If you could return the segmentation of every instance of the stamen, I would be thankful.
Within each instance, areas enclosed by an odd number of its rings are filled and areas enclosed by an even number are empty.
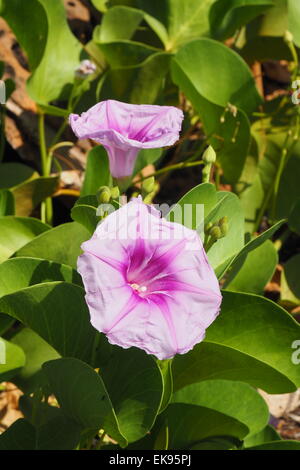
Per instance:
[[[140,286],[140,285],[136,283],[133,283],[129,285],[135,290],[139,292],[143,293],[147,291],[147,287],[145,286]]]

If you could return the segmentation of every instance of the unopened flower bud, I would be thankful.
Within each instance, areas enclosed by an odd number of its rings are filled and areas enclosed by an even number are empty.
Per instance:
[[[286,30],[284,34],[284,41],[288,43],[294,42],[293,41],[293,35],[290,31]]]
[[[111,197],[111,191],[109,187],[107,186],[101,186],[97,193],[97,196],[99,203],[107,203],[110,201]]]
[[[205,233],[208,234],[209,234],[212,227],[213,227],[213,223],[211,222],[209,222],[209,223],[205,225],[204,230]]]
[[[202,158],[205,164],[211,164],[215,162],[216,160],[216,153],[211,145],[205,151]]]
[[[210,232],[209,233],[212,239],[217,240],[221,238],[222,238],[222,234],[221,230],[219,226],[213,226],[210,230]]]
[[[111,198],[113,199],[117,199],[120,195],[120,191],[118,187],[119,186],[116,186],[110,189],[111,194]]]
[[[142,190],[146,193],[151,193],[154,189],[155,183],[155,179],[152,175],[152,177],[146,178],[142,183]]]

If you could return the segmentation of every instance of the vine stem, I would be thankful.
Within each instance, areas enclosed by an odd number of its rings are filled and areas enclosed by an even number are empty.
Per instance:
[[[39,139],[40,153],[41,159],[42,175],[45,177],[49,176],[51,168],[51,156],[48,155],[47,150],[45,132],[45,114],[39,111],[38,119]],[[48,198],[42,202],[41,207],[41,218],[44,223],[52,224],[53,215],[52,198]]]
[[[166,167],[156,171],[149,175],[142,177],[134,182],[135,184],[143,181],[148,178],[153,177],[159,176],[159,175],[169,171],[173,171],[179,169],[197,166],[204,164],[203,160],[199,160],[201,161],[189,162],[182,162],[172,165]]]

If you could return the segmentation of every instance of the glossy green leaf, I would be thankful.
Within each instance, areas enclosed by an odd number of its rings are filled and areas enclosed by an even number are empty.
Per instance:
[[[21,0],[1,0],[0,5],[0,14],[7,22],[9,24],[22,48],[26,51],[30,67],[34,70],[41,61],[46,44],[47,36],[47,20],[43,6],[36,0],[29,0],[25,3]],[[30,24],[31,28],[24,28],[24,24]],[[16,11],[18,11],[19,15],[16,15]],[[37,42],[37,36],[39,40]]]
[[[14,377],[20,370],[24,366],[25,362],[25,355],[23,351],[19,346],[12,343],[1,338],[0,339],[0,382],[8,381]]]
[[[285,263],[283,267],[283,271],[281,279],[281,299],[284,303],[286,301],[299,305],[300,303],[300,287],[299,283],[300,275],[300,254],[297,254],[292,257]]]
[[[219,40],[223,40],[234,35],[237,30],[249,22],[254,18],[262,14],[269,8],[274,5],[273,0],[247,0],[245,3],[245,0],[217,0],[212,6],[209,13],[210,25],[212,36]]]
[[[114,347],[108,362],[101,367],[100,372],[116,412],[118,419],[121,432],[129,442],[133,442],[143,437],[152,427],[162,402],[163,386],[163,378],[158,366],[153,358],[147,355],[141,350],[135,348],[131,348],[127,350],[120,348]]]
[[[240,262],[235,264],[235,266],[230,272],[225,284],[225,288],[236,292],[245,292],[257,294],[263,294],[265,286],[269,282],[273,275],[278,261],[278,253],[271,241],[267,240],[257,248],[253,250],[245,257],[240,257]]]
[[[263,444],[251,447],[248,447],[247,450],[256,450],[254,451],[261,450],[265,451],[268,450],[300,450],[300,442],[295,440],[283,440],[279,441],[276,441]]]
[[[20,347],[24,351],[26,358],[26,362],[22,368],[14,378],[14,383],[22,390],[28,393],[34,392],[43,382],[43,378],[41,375],[41,369],[43,362],[55,359],[61,356],[44,340],[32,330],[29,328],[23,328],[12,337],[11,340],[12,344]]]
[[[201,36],[209,34],[208,11],[214,0],[203,0],[195,4],[194,0],[186,0],[183,2],[180,0],[151,0],[151,2],[144,0],[138,0],[138,6],[160,22],[151,26],[155,31],[164,43],[166,49],[172,51],[177,50],[180,46]],[[161,25],[164,25],[163,30]]]
[[[23,419],[19,419],[13,423],[5,432],[0,435],[0,450],[32,450],[36,449],[36,433],[35,429],[27,420]]]
[[[272,426],[268,425],[265,428],[258,433],[254,435],[249,436],[248,435],[244,441],[244,445],[246,448],[270,442],[272,441],[281,440],[280,436],[277,432]]]
[[[143,19],[144,13],[140,10],[123,6],[117,6],[110,8],[104,16],[100,26],[94,33],[94,42],[107,42],[116,41],[124,39],[130,39]]]
[[[211,409],[202,406],[198,406],[184,403],[172,403],[161,416],[167,420],[169,431],[169,449],[187,449],[191,447],[197,442],[208,438],[220,436],[231,436],[240,440],[248,433],[248,428],[238,420]]]
[[[165,78],[169,70],[171,55],[163,52],[155,52],[143,62],[137,66],[129,67],[121,69],[110,70],[107,74],[101,89],[100,98],[102,100],[114,98],[120,101],[130,102],[136,104],[151,104],[157,101],[163,88]]]
[[[268,364],[286,376],[298,386],[300,381],[300,377],[298,367],[291,362],[291,345],[293,341],[299,338],[300,328],[299,324],[293,320],[289,314],[276,304],[262,297],[254,295],[233,293],[224,291],[223,294],[223,300],[221,309],[221,313],[216,320],[207,331],[207,340],[216,343],[225,345],[238,350],[256,358]],[[248,338],[245,342],[245,334]]]
[[[77,357],[88,362],[93,362],[96,352],[94,343],[97,333],[90,323],[88,309],[84,297],[84,290],[78,286],[64,282],[47,282],[25,288],[4,296],[0,300],[0,311],[7,314],[20,321],[40,336],[56,350],[60,355],[65,356]]]
[[[59,177],[55,176],[45,177],[36,178],[32,179],[13,188],[12,191],[15,199],[16,211],[16,216],[29,216],[38,205],[48,197],[52,196],[58,188],[59,181]]]
[[[84,429],[103,429],[122,446],[126,445],[127,441],[120,431],[118,420],[109,395],[101,377],[88,365],[76,359],[66,358],[45,363],[43,369],[48,379],[52,391],[58,400],[63,411],[67,416],[75,421]]]
[[[30,218],[9,216],[0,217],[0,262],[4,261],[14,254],[18,250],[39,235],[49,230],[49,226],[34,218]]]
[[[270,393],[286,393],[294,390],[299,384],[299,372],[297,366],[292,363],[291,358],[293,341],[299,339],[299,325],[292,319],[290,315],[277,305],[265,298],[254,295],[233,293],[224,291],[221,313],[207,331],[206,340],[184,356],[176,356],[173,363],[174,390],[179,389],[187,385],[209,379],[222,379],[242,381],[263,389]]]
[[[0,189],[6,189],[11,188],[17,186],[27,180],[37,177],[38,173],[36,172],[30,167],[21,163],[1,163],[0,180]]]
[[[81,276],[69,266],[42,259],[34,258],[26,258],[18,257],[7,260],[0,265],[0,297],[17,291],[36,284],[53,281],[64,281],[82,286]]]
[[[238,381],[214,380],[210,380],[187,386],[175,393],[172,401],[176,403],[184,403],[201,406],[218,411],[226,415],[234,418],[246,425],[249,429],[249,435],[255,434],[262,430],[267,425],[269,418],[269,410],[264,400],[253,388],[246,384]],[[242,402],[240,401],[242,396]]]
[[[88,230],[81,225],[75,222],[62,224],[37,237],[26,245],[16,253],[16,256],[27,257],[37,257],[42,258],[59,263],[69,265],[76,268],[77,263],[77,259],[81,251],[80,247],[83,242],[90,238],[90,234]]]
[[[214,104],[225,108],[230,103],[247,112],[254,110],[261,101],[251,71],[239,55],[222,44],[210,39],[203,38],[198,40],[193,41],[180,49],[173,60],[173,78],[183,91],[188,92],[187,95],[197,92],[202,97]],[[186,84],[183,88],[178,72],[178,68],[186,79]],[[222,77],[222,84],[220,87],[220,81],[219,77]]]
[[[4,216],[13,215],[15,214],[15,202],[13,194],[8,190],[6,189],[1,189],[0,192],[0,216]]]
[[[87,159],[87,163],[84,180],[81,191],[81,196],[84,196],[92,194],[96,194],[97,190],[102,186],[111,186],[111,176],[109,170],[109,163],[106,151],[103,146],[100,145],[93,148],[88,154]]]

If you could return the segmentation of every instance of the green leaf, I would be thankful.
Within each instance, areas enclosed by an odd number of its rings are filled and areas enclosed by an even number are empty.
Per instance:
[[[23,258],[19,257],[10,259],[0,264],[0,297],[17,291],[36,284],[53,281],[64,281],[82,286],[81,276],[69,266],[42,259],[34,258]]]
[[[72,208],[71,212],[71,216],[74,221],[80,224],[86,228],[92,236],[94,232],[100,219],[100,217],[96,215],[96,209],[95,207],[84,204],[77,204]]]
[[[209,34],[208,11],[214,0],[203,0],[195,4],[194,0],[186,0],[183,2],[180,0],[153,0],[150,2],[146,0],[138,0],[139,7],[158,20],[165,28],[165,34],[161,35],[161,29],[154,28],[156,32],[164,43],[166,50],[176,50],[184,44],[198,37]],[[153,29],[155,25],[152,25]]]
[[[265,428],[255,435],[247,436],[244,442],[245,448],[250,447],[270,442],[272,441],[281,440],[280,436],[279,435],[273,427],[269,425],[268,424]]]
[[[17,186],[25,181],[29,180],[38,176],[38,173],[28,166],[20,163],[1,163],[0,182],[0,189],[6,189],[11,188]]]
[[[299,441],[289,440],[283,440],[279,441],[276,441],[250,447],[247,448],[247,450],[256,450],[254,451],[261,450],[300,450],[300,443]]]
[[[250,141],[250,124],[245,112],[252,112],[261,101],[252,76],[250,70],[242,59],[234,52],[227,47],[213,40],[203,38],[192,42],[181,48],[172,61],[172,76],[174,81],[190,100],[202,120],[206,134],[217,153],[217,157],[222,165],[225,178],[230,182],[236,182],[240,176],[245,162]],[[219,83],[218,76],[222,76],[222,87]]]
[[[299,374],[297,366],[291,362],[292,342],[299,338],[299,326],[290,315],[277,305],[265,298],[253,295],[233,293],[224,291],[220,315],[208,329],[205,342],[195,346],[193,350],[184,356],[176,356],[173,363],[174,390],[179,389],[187,385],[210,379],[239,380],[263,389],[269,393],[286,393],[294,390],[299,384]]]
[[[175,393],[172,401],[175,403],[183,403],[201,406],[218,411],[226,415],[234,418],[246,425],[249,429],[249,435],[255,434],[262,430],[267,425],[269,418],[269,410],[263,398],[251,387],[245,383],[222,380],[211,380],[187,386]],[[243,401],[243,407],[240,402],[241,397]]]
[[[124,67],[136,66],[143,63],[147,58],[155,53],[159,52],[158,49],[136,42],[126,40],[118,41],[107,43],[102,42],[96,43],[104,55],[108,63],[112,69],[118,69]]]
[[[41,177],[32,179],[13,188],[12,189],[13,194],[15,199],[16,211],[16,216],[29,216],[38,205],[48,197],[52,196],[58,188],[59,180],[59,176],[52,176],[48,177]]]
[[[300,47],[300,35],[299,31],[300,23],[300,6],[298,1],[296,0],[288,0],[288,27],[289,31],[293,34],[293,40],[296,45],[296,46]]]
[[[202,38],[191,42],[180,49],[173,59],[173,77],[175,81],[181,88],[184,92],[195,91],[202,97],[214,104],[225,108],[229,103],[247,112],[251,112],[261,103],[261,99],[256,88],[254,80],[250,70],[241,57],[236,53],[224,45],[216,41],[206,38]],[[182,87],[177,73],[178,69],[185,75],[187,85]],[[222,77],[222,86],[220,86],[219,77]]]
[[[207,254],[211,265],[212,265],[215,270],[217,276],[220,277],[228,265],[230,264],[232,257],[242,249],[244,245],[244,238],[243,234],[244,228],[244,218],[243,211],[238,198],[235,194],[228,192],[217,192],[217,203],[205,220],[205,223],[216,222],[226,215],[228,218],[228,232],[225,237],[217,241],[210,249]]]
[[[11,338],[12,345],[13,344],[20,347],[24,351],[26,358],[26,363],[14,378],[14,383],[22,390],[27,393],[34,392],[43,382],[43,378],[41,375],[41,368],[43,363],[52,359],[55,359],[60,357],[58,353],[45,341],[30,328],[23,328]]]
[[[161,416],[161,418],[167,420],[169,431],[169,449],[188,449],[200,441],[208,438],[220,436],[231,436],[240,440],[248,433],[248,428],[236,419],[225,415],[217,411],[201,406],[183,403],[172,403]]]
[[[300,304],[300,288],[299,284],[300,272],[300,254],[297,254],[292,257],[285,263],[283,267],[283,271],[281,279],[281,300],[284,302],[289,302],[293,303],[297,305]]]
[[[49,226],[34,218],[28,218],[9,216],[0,217],[0,263],[6,260],[18,250],[39,235],[49,230]]]
[[[35,429],[27,420],[23,419],[19,419],[13,423],[5,432],[0,435],[0,450],[34,450],[36,447],[36,433]]]
[[[245,256],[258,248],[274,235],[281,226],[287,221],[281,220],[263,232],[258,236],[252,238],[249,242],[245,244],[241,251],[234,257],[226,269],[232,267],[234,270],[238,268],[245,258]],[[222,274],[224,276],[225,270]]]
[[[118,419],[121,432],[129,442],[133,442],[143,437],[152,427],[162,402],[163,386],[163,382],[162,375],[157,364],[153,358],[145,354],[144,351],[134,348],[126,350],[114,346],[111,357],[108,362],[101,367],[100,372],[116,412]]]
[[[35,69],[42,59],[47,39],[47,20],[44,9],[40,3],[36,0],[30,0],[26,1],[26,4],[20,0],[1,0],[0,5],[0,14],[5,19],[16,36],[19,43],[26,52],[31,70]],[[24,24],[30,25],[30,28],[24,28]],[[19,15],[16,15],[16,11],[18,11]]]
[[[224,216],[228,216],[228,232],[226,236],[216,242],[208,252],[208,258],[218,277],[224,272],[234,256],[244,247],[244,223],[243,212],[238,197],[232,193],[228,192],[217,191],[213,185],[208,183],[204,183],[195,187],[182,197],[178,203],[182,208],[182,213],[177,215],[176,208],[172,216],[172,209],[167,217],[170,220],[182,223],[190,228],[197,230],[203,241],[204,238],[204,226],[210,222],[217,222]],[[189,207],[184,205],[191,205],[192,212]],[[203,212],[200,205],[204,205]]]
[[[298,368],[291,362],[291,346],[294,340],[299,339],[300,327],[298,323],[284,310],[276,304],[264,298],[255,295],[231,293],[224,291],[221,313],[215,321],[207,331],[207,340],[216,343],[225,345],[243,352],[260,360],[273,367],[280,372],[285,375],[298,386],[300,382],[300,378]]]
[[[81,429],[80,425],[73,420],[64,415],[61,409],[55,406],[51,406],[44,402],[39,402],[33,398],[24,395],[20,397],[19,406],[24,416],[36,429],[36,439],[35,448],[38,450],[73,450],[79,442]]]
[[[81,191],[81,196],[84,196],[92,194],[96,194],[97,190],[102,186],[111,186],[111,176],[109,170],[109,162],[106,151],[103,146],[99,145],[90,150],[87,157],[87,163],[84,180]]]
[[[101,27],[94,32],[94,38],[95,42],[110,42],[125,39],[131,39],[134,33],[143,19],[144,13],[140,10],[123,6],[116,6],[109,9],[103,17]]]
[[[90,366],[76,359],[66,358],[45,363],[43,369],[48,379],[52,391],[55,395],[63,411],[67,416],[75,421],[84,429],[103,429],[114,439],[118,441],[121,446],[125,446],[127,442],[123,435],[121,434],[115,411],[102,379]]]
[[[62,224],[37,237],[26,245],[16,253],[16,256],[21,257],[37,257],[42,258],[62,264],[70,265],[76,269],[77,259],[81,252],[80,246],[85,241],[90,238],[90,234],[86,228],[75,222]],[[1,225],[1,218],[0,220],[0,227]]]
[[[4,216],[13,215],[15,214],[15,202],[13,194],[8,190],[7,189],[4,189],[0,190],[0,216]]]
[[[0,338],[0,382],[7,381],[13,378],[20,370],[24,366],[25,362],[25,355],[22,349],[18,346],[10,342]]]
[[[235,264],[234,268],[230,272],[225,284],[225,288],[235,292],[245,292],[257,294],[263,294],[265,286],[269,282],[273,275],[278,261],[278,254],[272,242],[268,240],[244,257],[240,257],[240,262]]]
[[[177,356],[173,362],[173,369],[174,389],[176,390],[191,384],[206,380],[219,379],[243,381],[255,387],[261,388],[271,393],[284,393],[295,390],[294,384],[284,375],[264,362],[252,356],[239,351],[236,349],[211,342],[206,341],[195,346],[193,350],[184,356]]]
[[[88,362],[93,362],[94,358],[94,342],[98,334],[91,325],[89,319],[89,314],[84,297],[84,290],[78,286],[64,282],[47,282],[32,286],[4,296],[0,300],[0,311],[7,314],[20,321],[40,336],[56,350],[60,355],[65,356],[77,357]]]
[[[161,413],[162,412],[166,409],[170,402],[172,397],[173,391],[173,387],[172,364],[172,360],[164,360],[162,361],[158,361],[158,365],[160,368],[162,374],[164,387],[163,388],[163,395],[161,403],[159,412]]]
[[[209,13],[210,27],[212,36],[219,40],[223,40],[233,36],[236,31],[256,17],[263,13],[274,4],[273,0],[247,0],[245,3],[245,0],[217,0],[212,6]]]
[[[157,101],[163,88],[165,78],[169,70],[171,55],[166,53],[157,52],[148,57],[146,60],[137,66],[129,67],[120,69],[110,70],[106,76],[100,94],[100,99],[104,100],[112,97],[121,101],[125,101],[137,104],[151,104]]]

